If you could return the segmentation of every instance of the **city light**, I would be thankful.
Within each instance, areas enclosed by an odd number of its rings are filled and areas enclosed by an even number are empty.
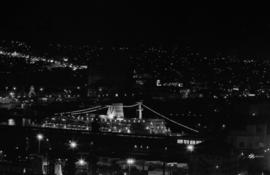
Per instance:
[[[38,143],[38,153],[40,153],[41,142],[44,138],[43,134],[37,134],[36,139],[37,137]]]
[[[77,142],[73,141],[70,141],[69,144],[70,148],[74,149],[77,148],[78,144],[77,146]]]
[[[37,134],[36,138],[40,141],[44,139],[44,136],[41,134]]]
[[[192,152],[194,151],[194,145],[187,145],[187,151]]]
[[[78,163],[78,165],[82,166],[86,165],[86,161],[85,160],[81,158],[82,159],[79,159],[77,163]]]
[[[34,55],[20,53],[15,51],[13,52],[9,52],[2,50],[0,50],[0,55],[5,56],[12,58],[24,58],[26,60],[30,61],[30,64],[36,64],[34,63],[39,62],[48,63],[54,65],[55,67],[62,68],[69,68],[75,71],[75,70],[80,69],[80,70],[85,69],[87,69],[87,65],[75,65],[66,61],[64,62],[54,59],[46,57],[32,56]]]
[[[128,173],[129,171],[128,175],[132,174],[131,173],[131,166],[135,163],[135,159],[131,158],[128,158],[126,162],[127,162],[128,168]]]
[[[133,165],[135,163],[135,159],[129,158],[128,157],[127,161],[126,161],[128,165]]]
[[[132,175],[145,174],[224,174],[232,172],[234,174],[267,174],[270,169],[270,137],[268,116],[270,109],[270,56],[268,39],[270,34],[268,22],[270,18],[259,14],[267,10],[260,8],[239,8],[234,5],[211,7],[205,3],[205,7],[183,6],[180,16],[146,16],[132,17],[124,16],[108,19],[98,15],[69,15],[63,12],[58,15],[52,15],[46,7],[39,7],[34,11],[47,12],[41,15],[35,14],[30,17],[22,12],[14,15],[19,9],[8,10],[13,14],[4,16],[2,35],[0,42],[0,113],[2,117],[0,124],[2,143],[0,143],[0,174],[66,174]],[[111,2],[110,9],[141,12],[142,11]],[[102,3],[91,7],[90,13],[97,11],[103,14],[109,10],[101,11],[106,5]],[[118,32],[128,25],[122,21],[129,21],[129,32]],[[156,8],[163,12],[163,4],[155,3]],[[173,12],[175,7],[171,3],[165,7]],[[113,30],[102,30],[109,25]],[[127,37],[128,33],[135,33],[135,36]],[[23,7],[19,7],[23,11],[30,11]],[[81,28],[83,32],[73,31]]]
[[[8,119],[8,125],[10,126],[14,126],[16,124],[14,119],[10,118],[12,119]]]

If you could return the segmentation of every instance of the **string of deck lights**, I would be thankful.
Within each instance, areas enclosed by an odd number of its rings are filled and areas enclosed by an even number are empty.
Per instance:
[[[94,112],[107,108],[111,107],[111,105],[108,105],[103,107],[101,106],[97,106],[89,108],[78,110],[67,112],[59,113],[60,115],[63,114],[72,114],[77,115],[87,113]],[[138,106],[137,102],[136,104],[130,105],[124,105],[121,107],[125,108],[129,108],[136,107]]]
[[[143,104],[142,105],[142,106],[154,113],[162,118],[163,118],[175,124],[177,124],[177,125],[187,129],[195,132],[198,133],[199,131],[187,126],[173,120],[167,117],[152,109]]]
[[[98,111],[108,108],[108,106],[103,106],[105,107],[102,107],[95,109],[87,111],[79,112],[74,112],[76,113],[71,112],[71,114],[76,115],[85,114]]]
[[[74,114],[78,113],[79,114],[81,112],[87,112],[85,111],[89,112],[90,110],[90,112],[97,109],[103,107],[101,106],[94,106],[96,107],[87,108],[79,110],[71,111],[67,112],[55,113],[58,114],[62,115],[65,114]]]
[[[72,111],[70,112],[66,112],[68,113],[72,113],[85,111],[94,109],[102,107],[103,106],[97,106],[89,108],[78,110]]]

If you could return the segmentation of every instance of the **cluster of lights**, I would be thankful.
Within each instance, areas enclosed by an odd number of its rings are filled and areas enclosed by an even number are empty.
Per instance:
[[[268,72],[269,61],[265,60],[261,62],[253,58],[243,58],[235,59],[229,56],[225,57],[215,57],[211,58],[200,56],[200,54],[195,52],[190,52],[187,48],[185,55],[179,55],[176,51],[172,56],[167,49],[153,47],[147,48],[143,47],[140,55],[135,57],[130,54],[130,59],[135,60],[136,65],[138,65],[134,74],[134,78],[143,78],[141,75],[145,74],[147,67],[142,65],[152,64],[153,69],[151,74],[155,81],[156,80],[168,75],[168,79],[166,78],[170,83],[165,83],[165,85],[169,87],[173,86],[182,87],[183,84],[178,83],[183,72],[178,71],[178,65],[188,65],[192,64],[194,60],[213,69],[216,75],[229,72],[232,75],[233,79],[226,82],[230,84],[230,88],[218,80],[212,81],[221,91],[219,95],[211,93],[211,97],[215,98],[222,98],[227,99],[236,94],[240,97],[248,98],[262,95],[270,97],[269,91],[263,85],[269,83],[266,76]],[[238,65],[237,67],[241,67],[240,65],[245,65],[249,67],[244,69],[250,70],[248,69],[254,70],[254,76],[258,76],[262,73],[265,80],[262,80],[261,87],[254,92],[250,92],[246,89],[241,90],[239,87],[239,83],[234,83],[241,80],[244,82],[248,82],[249,80],[244,79],[233,70],[232,65]],[[28,59],[32,63],[40,61],[53,64],[56,67],[67,67],[73,70],[82,69],[86,69],[88,66],[78,66],[68,63],[69,58],[63,57],[61,62],[54,59],[33,56],[21,53],[17,51],[11,52],[0,50],[0,55],[3,55],[11,57],[18,57]],[[187,90],[193,93],[192,97],[195,97],[194,93],[198,93],[198,98],[204,96],[198,92],[206,86],[200,81],[200,74],[198,71],[197,75],[190,75],[190,82],[183,82],[189,84],[193,87]],[[184,66],[187,72],[196,70],[197,67],[188,66]],[[119,50],[123,51],[129,49],[121,49],[127,47],[113,47],[112,50]],[[82,47],[93,51],[98,50],[102,51],[104,49],[96,49],[92,50],[90,46],[84,46]],[[256,66],[259,66],[264,65],[262,68],[257,70]],[[162,57],[168,58],[160,61]],[[163,83],[159,81],[158,86]],[[179,91],[174,91],[174,93],[179,93]],[[59,47],[64,47],[66,46],[59,45]],[[172,74],[174,78],[170,79]],[[247,72],[252,72],[250,71],[244,71]]]
[[[177,142],[177,144],[194,145],[196,145],[202,143],[202,141],[200,140],[196,140],[182,139],[178,139]]]
[[[4,96],[0,96],[0,104],[21,104],[17,106],[19,106],[22,108],[26,107],[24,106],[35,102],[48,103],[49,103],[57,101],[69,101],[76,100],[81,97],[80,96],[79,94],[76,95],[72,90],[68,90],[64,89],[64,92],[59,91],[61,92],[48,93],[44,93],[45,89],[44,87],[40,87],[38,92],[35,93],[35,96],[38,97],[34,100],[29,94],[28,91],[25,91],[17,90],[18,88],[14,86],[13,88],[5,87],[6,91]],[[28,92],[28,95],[25,94],[27,94]],[[73,92],[73,95],[70,94],[72,94]]]
[[[177,87],[182,88],[183,87],[183,83],[177,82],[161,82],[161,80],[159,79],[157,80],[156,81],[156,86],[159,87]]]
[[[77,148],[78,147],[78,143],[74,140],[69,140],[68,144],[69,148],[73,150]],[[83,158],[79,158],[75,163],[79,166],[85,166],[87,165],[87,161]],[[50,141],[48,140],[50,139],[45,139],[45,137],[42,133],[38,133],[36,136],[36,138],[39,142],[39,143],[44,140]],[[137,161],[133,158],[127,158],[126,160],[126,164],[129,166],[134,165],[136,162]],[[195,148],[195,146],[193,145],[187,145],[186,148],[187,151],[190,152],[194,152]],[[4,155],[4,151],[2,150],[0,150],[0,156],[3,155],[5,156],[4,157],[8,156],[6,154]],[[146,149],[150,149],[149,145],[145,146]],[[134,148],[138,148],[138,146],[137,145],[134,145]],[[141,145],[139,146],[142,150],[143,146]],[[15,147],[16,150],[20,149],[18,148],[20,147]],[[165,147],[163,148],[166,150],[169,148]],[[68,160],[66,159],[65,159],[66,161]],[[21,157],[20,155],[19,157]],[[92,145],[92,142],[91,143]],[[28,157],[27,158],[28,160]],[[59,160],[60,162],[60,159]]]
[[[270,151],[270,148],[268,148],[264,150],[265,153]]]
[[[264,85],[270,84],[266,76],[269,76],[268,71],[270,65],[268,60],[257,60],[253,58],[242,58],[236,59],[233,57],[228,56],[226,57],[215,57],[209,58],[201,56],[197,53],[190,53],[189,51],[184,55],[179,55],[176,53],[172,55],[164,54],[160,54],[168,52],[159,52],[160,49],[156,48],[146,49],[146,47],[144,51],[141,56],[135,57],[135,62],[138,66],[134,72],[134,78],[144,77],[142,75],[146,72],[147,66],[143,66],[149,64],[153,67],[152,73],[150,73],[154,78],[158,80],[156,84],[157,86],[161,86],[162,84],[159,80],[160,77],[167,77],[164,79],[168,80],[178,82],[185,73],[191,71],[197,74],[188,75],[186,76],[191,78],[189,82],[184,82],[184,84],[189,84],[192,86],[191,91],[193,93],[191,97],[195,97],[197,92],[198,94],[200,90],[206,88],[210,91],[212,90],[200,80],[201,75],[200,72],[196,72],[197,69],[196,64],[192,64],[194,61],[202,63],[208,69],[209,67],[214,71],[216,75],[227,73],[231,75],[232,79],[227,81],[221,81],[218,79],[212,81],[218,88],[221,92],[218,94],[212,95],[213,98],[222,98],[227,99],[232,96],[247,98],[261,96],[269,98],[270,97],[270,93]],[[240,90],[239,86],[240,82],[250,84],[250,79],[246,78],[247,77],[237,73],[239,70],[235,70],[234,67],[241,67],[244,69],[243,72],[252,72],[255,78],[259,76],[263,78],[260,83],[261,86],[254,92],[247,90]],[[184,66],[183,72],[177,70],[179,65],[195,65],[193,66]],[[159,57],[165,57],[169,58],[168,61],[160,61]],[[179,91],[173,91],[175,93],[179,95]],[[170,85],[177,85],[177,83],[167,84]],[[226,85],[229,83],[232,88],[231,88]],[[184,72],[185,68],[188,70]],[[232,65],[238,65],[236,66],[230,66]],[[171,79],[170,77],[175,77]]]
[[[63,59],[63,61],[60,61],[52,59],[53,58],[38,57],[25,54],[14,51],[15,52],[9,52],[1,50],[0,51],[0,55],[7,56],[13,58],[23,58],[30,61],[31,64],[35,64],[37,62],[43,62],[51,64],[53,64],[54,67],[67,68],[69,68],[75,71],[77,70],[86,69],[87,69],[87,66],[85,65],[76,65],[67,62],[66,58]]]
[[[78,147],[78,143],[76,141],[72,140],[70,140],[69,143],[69,147],[73,150],[77,148]],[[78,164],[80,166],[84,166],[88,163],[84,160],[86,159],[81,158],[75,163]],[[39,142],[43,140],[44,140],[44,135],[40,133],[36,135],[36,137]],[[135,163],[135,159],[129,158],[128,158],[126,162],[127,162],[128,165],[133,165]],[[0,155],[4,153],[2,152],[4,151],[0,150]],[[150,146],[147,146],[147,150],[149,147]],[[18,147],[15,148],[18,149]],[[92,142],[91,143],[92,145]]]
[[[193,112],[189,111],[186,113],[180,113],[182,114],[176,113],[171,113],[168,115],[172,116],[176,116],[191,117],[202,117],[203,115],[204,114],[195,113],[191,113]]]
[[[128,158],[126,161],[127,164],[129,165],[133,165],[135,163],[135,159],[131,158]]]
[[[137,146],[139,145],[134,145],[134,148],[137,149],[139,149],[137,148],[143,149],[144,147],[143,145]],[[148,146],[145,146],[146,149],[149,149],[151,147],[147,145]]]

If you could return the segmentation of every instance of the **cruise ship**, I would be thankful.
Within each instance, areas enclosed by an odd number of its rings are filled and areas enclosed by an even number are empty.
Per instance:
[[[138,135],[171,136],[177,136],[181,137],[186,135],[190,133],[198,135],[199,131],[175,121],[161,114],[149,107],[140,102],[130,105],[124,105],[121,103],[116,103],[111,105],[91,107],[91,108],[84,109],[68,112],[57,113],[52,116],[46,118],[37,126],[44,128],[50,128],[70,130],[84,131],[88,131],[92,133],[113,133],[117,134]],[[126,117],[124,114],[124,108],[135,108],[138,113],[138,117]],[[172,132],[169,126],[169,122],[180,127],[180,133],[176,132]],[[143,117],[143,110],[148,110],[153,113],[154,113],[153,117]]]

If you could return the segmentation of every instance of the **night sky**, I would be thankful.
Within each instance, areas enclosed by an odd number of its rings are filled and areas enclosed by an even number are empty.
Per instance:
[[[2,14],[0,18],[2,23],[0,31],[2,39],[15,39],[28,41],[39,44],[49,42],[74,43],[91,43],[100,40],[107,42],[123,42],[127,43],[148,42],[158,42],[166,44],[179,43],[189,43],[203,49],[212,51],[225,51],[229,53],[238,53],[254,55],[270,56],[269,47],[270,49],[270,15],[265,13],[268,10],[251,4],[249,7],[237,6],[233,4],[215,4],[211,6],[207,4],[165,4],[152,2],[148,4],[108,3],[104,1],[99,1],[86,5],[75,5],[71,4],[67,7],[60,4],[54,5],[40,5],[32,7],[26,5],[22,7],[8,7]]]

